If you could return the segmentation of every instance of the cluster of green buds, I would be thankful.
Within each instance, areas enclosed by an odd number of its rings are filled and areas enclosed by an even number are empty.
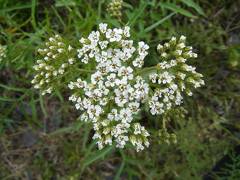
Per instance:
[[[149,103],[150,111],[153,115],[158,114],[162,114],[171,109],[177,106],[182,104],[183,96],[184,93],[190,96],[192,95],[192,89],[197,88],[205,84],[202,79],[203,75],[195,71],[196,68],[187,64],[187,59],[192,58],[196,58],[197,54],[192,51],[192,47],[185,45],[186,36],[182,36],[178,39],[173,36],[170,41],[162,45],[160,44],[156,47],[160,55],[160,60],[161,62],[157,64],[156,70],[152,72],[149,76],[151,82],[151,86],[154,93],[153,94]]]
[[[161,129],[159,130],[159,134],[158,134],[160,139],[159,139],[161,143],[165,143],[169,145],[170,144],[172,143],[175,144],[177,143],[177,138],[176,134],[172,133],[169,133],[166,128]]]
[[[111,16],[120,20],[122,16],[122,8],[123,0],[113,0],[108,4],[107,9],[107,10],[110,15]]]
[[[4,46],[0,44],[0,63],[3,59],[4,58],[6,57],[6,46]]]
[[[162,125],[162,127],[158,132],[159,139],[160,143],[165,143],[169,145],[172,144],[176,144],[177,142],[177,137],[175,133],[169,133],[167,128],[166,127],[166,122],[167,120],[163,118]]]
[[[50,40],[45,43],[45,47],[41,49],[38,49],[38,53],[41,55],[42,59],[37,60],[37,64],[33,67],[35,69],[36,73],[32,81],[32,84],[34,84],[34,88],[39,89],[44,96],[47,93],[51,93],[54,88],[59,86],[61,82],[60,79],[64,78],[65,74],[68,73],[68,67],[74,64],[75,61],[73,48],[60,36],[58,35],[53,36],[55,37],[51,37],[48,39]]]

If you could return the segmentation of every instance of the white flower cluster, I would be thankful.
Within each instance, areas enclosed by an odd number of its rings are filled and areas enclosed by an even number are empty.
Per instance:
[[[70,82],[68,86],[74,92],[72,96],[70,96],[69,100],[74,102],[76,109],[82,111],[81,120],[86,121],[92,121],[95,132],[93,139],[97,139],[97,144],[100,149],[107,145],[112,145],[114,142],[118,148],[124,148],[127,142],[129,142],[135,147],[137,151],[143,150],[145,145],[147,148],[149,145],[147,138],[149,134],[141,124],[134,122],[134,117],[139,113],[141,104],[146,100],[149,89],[148,83],[140,76],[136,76],[135,72],[138,67],[142,67],[144,58],[148,54],[147,50],[150,47],[143,42],[139,42],[137,47],[134,47],[132,40],[127,40],[130,36],[129,27],[109,29],[106,24],[99,24],[99,31],[95,31],[91,32],[88,38],[80,38],[81,48],[77,50],[80,61],[86,64],[90,63],[95,65],[94,72],[89,78],[89,80],[83,80],[80,78],[75,82]]]
[[[53,89],[53,85],[56,80],[57,79],[64,75],[65,72],[69,65],[72,65],[75,61],[75,59],[71,56],[73,48],[71,46],[66,44],[63,39],[58,35],[53,36],[55,37],[50,37],[48,42],[46,42],[46,48],[42,49],[38,49],[39,54],[43,56],[43,58],[38,60],[37,59],[37,63],[38,64],[33,67],[37,73],[32,81],[33,85],[34,83],[34,88],[42,90],[41,91],[43,96],[47,93],[51,93]]]
[[[4,46],[0,44],[0,63],[3,59],[4,58],[6,57],[6,46]]]
[[[143,68],[145,58],[148,54],[149,45],[141,41],[135,44],[130,38],[130,29],[128,26],[121,28],[109,28],[107,24],[101,23],[97,31],[93,31],[85,38],[80,38],[80,48],[74,49],[62,38],[58,35],[51,37],[47,43],[45,48],[37,50],[44,58],[38,60],[34,68],[37,72],[32,82],[35,88],[40,89],[43,95],[52,92],[53,88],[58,88],[67,84],[72,93],[69,99],[75,104],[75,108],[81,112],[80,120],[93,123],[94,137],[100,150],[107,145],[114,145],[119,148],[123,148],[127,145],[132,145],[138,152],[149,146],[148,138],[150,133],[137,121],[141,110],[147,104],[152,115],[158,115],[166,112],[176,106],[180,105],[183,100],[183,93],[192,96],[192,88],[197,88],[203,85],[202,75],[196,72],[195,68],[186,63],[188,58],[196,58],[197,54],[192,51],[192,47],[184,45],[186,37],[182,36],[178,39],[174,37],[168,42],[162,45],[158,45],[157,49],[160,55],[161,62],[155,66]],[[176,138],[173,133],[169,134],[164,124],[163,130],[159,133],[160,138],[167,142],[175,142]],[[79,77],[79,72],[84,74]]]
[[[157,65],[157,72],[154,72],[148,76],[152,84],[157,84],[157,88],[155,85],[154,93],[149,102],[150,112],[154,115],[161,114],[170,109],[176,105],[181,105],[183,98],[181,93],[185,93],[190,96],[192,95],[191,88],[197,88],[204,85],[204,81],[201,79],[203,76],[195,71],[195,67],[186,64],[187,58],[196,58],[197,54],[192,52],[192,47],[185,45],[186,36],[181,36],[178,41],[176,37],[172,37],[170,41],[165,43],[164,45],[159,44],[157,48],[158,52],[160,53],[160,57],[162,61]]]

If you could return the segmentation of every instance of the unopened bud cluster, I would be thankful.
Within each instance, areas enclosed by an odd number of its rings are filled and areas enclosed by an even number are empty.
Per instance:
[[[186,36],[182,36],[178,39],[173,36],[170,41],[162,45],[160,44],[158,45],[157,50],[160,55],[160,62],[157,66],[157,70],[150,74],[149,78],[152,84],[154,84],[154,93],[149,102],[150,111],[153,115],[162,114],[175,106],[182,104],[183,100],[183,93],[184,93],[190,96],[192,95],[192,89],[197,88],[205,84],[202,79],[203,75],[195,71],[196,68],[191,66],[187,64],[187,59],[192,58],[196,58],[197,54],[192,51],[192,47],[185,45]]]
[[[41,49],[38,49],[38,53],[44,58],[37,60],[37,64],[33,67],[36,72],[36,74],[32,82],[34,84],[34,88],[42,90],[41,91],[42,95],[46,94],[47,93],[51,93],[55,85],[56,87],[59,82],[59,78],[63,77],[66,72],[67,72],[67,68],[71,65],[73,65],[75,61],[73,54],[73,48],[64,41],[63,38],[58,35],[53,36],[55,37],[50,37],[48,42],[45,43],[45,48]]]
[[[159,135],[158,133],[160,140],[161,143],[165,143],[169,145],[170,144],[172,143],[175,144],[177,143],[177,138],[176,134],[172,133],[169,133],[166,128],[163,128],[159,130]]]
[[[121,19],[122,15],[122,8],[123,0],[113,0],[108,4],[107,9],[107,10],[110,15],[110,16],[114,17],[118,19]]]
[[[0,44],[0,63],[6,56],[6,46],[4,46]]]

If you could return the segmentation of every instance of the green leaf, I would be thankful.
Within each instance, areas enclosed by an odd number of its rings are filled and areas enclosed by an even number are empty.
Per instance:
[[[134,24],[138,18],[142,15],[142,12],[143,14],[146,7],[147,7],[147,3],[145,2],[143,3],[141,3],[140,8],[135,11],[131,16],[131,17],[128,23],[127,24],[127,25],[132,26],[134,26]]]
[[[13,99],[6,97],[0,97],[0,101],[11,102],[17,101],[17,99]]]
[[[5,89],[9,91],[15,91],[20,92],[24,92],[29,91],[27,89],[23,88],[13,87],[2,84],[0,84],[0,87]]]
[[[35,15],[36,10],[37,0],[32,0],[32,2],[31,6],[32,4],[31,9],[31,19],[32,25],[35,30],[37,29],[37,25]]]
[[[53,132],[47,135],[52,136],[53,136],[66,133],[71,133],[79,131],[80,127],[81,128],[83,124],[82,122],[78,122],[74,123],[68,127],[64,127]]]
[[[190,12],[174,4],[170,3],[160,3],[160,6],[163,8],[171,10],[175,12],[176,13],[178,13],[191,18],[196,18],[196,16],[195,16]]]
[[[55,3],[55,7],[64,7],[73,6],[77,6],[79,3],[73,1],[65,0],[59,0],[61,1],[56,1]]]
[[[41,94],[39,95],[40,105],[41,109],[45,117],[49,116],[48,115],[47,110],[46,112],[45,105],[44,104],[42,95]]]
[[[5,12],[10,12],[11,11],[25,9],[32,8],[32,4],[30,2],[30,4],[16,5],[17,6],[8,7],[4,9],[2,9],[1,8],[0,13]]]
[[[180,1],[188,6],[193,8],[201,15],[205,16],[205,14],[201,7],[196,3],[192,0],[180,0]]]
[[[119,168],[114,178],[114,180],[119,180],[125,165],[125,161],[123,160],[120,167]]]
[[[104,156],[110,152],[113,148],[113,146],[109,146],[101,150],[96,151],[84,160],[84,162],[83,166],[86,167],[96,161],[102,158],[104,158]]]
[[[168,19],[174,15],[176,14],[174,13],[172,13],[167,16],[161,19],[155,23],[148,27],[144,30],[144,33],[146,33],[150,31],[155,28]]]

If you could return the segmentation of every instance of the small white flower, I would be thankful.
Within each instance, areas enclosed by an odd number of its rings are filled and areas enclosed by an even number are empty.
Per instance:
[[[183,42],[186,40],[186,36],[181,35],[180,37],[180,41],[184,41]]]
[[[116,29],[111,30],[113,29],[108,29],[106,33],[106,38],[108,38],[110,42],[116,42],[114,41],[118,42],[122,39],[122,35],[120,34],[122,34],[122,30],[120,29],[114,28]]]
[[[107,77],[107,81],[105,83],[106,87],[114,87],[115,85],[116,74],[112,73],[108,76]]]
[[[118,105],[116,106],[122,107],[129,101],[122,95],[117,96],[115,98],[115,103]]]
[[[129,103],[129,108],[131,111],[131,112],[135,114],[139,112],[137,111],[141,110],[139,109],[140,103],[136,102],[133,102]]]
[[[142,41],[138,43],[138,51],[140,55],[140,56],[144,56],[148,54],[147,51],[149,48],[149,46]]]
[[[125,26],[123,30],[123,35],[126,37],[130,37],[130,27],[129,26]]]
[[[107,41],[99,41],[100,48],[103,49],[107,48],[107,46],[109,42]]]
[[[132,68],[128,66],[129,67],[121,67],[118,71],[118,76],[121,77],[125,77],[130,80],[134,79],[133,78],[133,74],[131,73],[133,73],[133,69]]]
[[[95,44],[96,43],[99,41],[100,34],[99,31],[94,31],[92,32],[91,32],[89,36],[88,37],[88,38],[91,42]]]
[[[82,62],[86,64],[88,63],[89,59],[89,58],[85,53],[84,58],[81,59]]]
[[[102,33],[106,33],[107,29],[107,24],[103,23],[100,23],[99,25],[99,29]]]
[[[108,119],[112,121],[114,120],[117,121],[119,120],[119,118],[118,114],[117,109],[112,109],[111,111],[107,116]]]
[[[144,61],[139,57],[138,57],[132,62],[134,63],[132,63],[134,67],[136,67],[140,68],[144,65]]]

